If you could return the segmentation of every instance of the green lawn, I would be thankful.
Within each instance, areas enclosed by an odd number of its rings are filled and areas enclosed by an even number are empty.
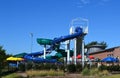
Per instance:
[[[120,78],[120,74],[116,74],[112,75],[103,77],[104,78]]]
[[[19,74],[13,73],[2,77],[3,78],[20,78],[22,76],[17,75]]]
[[[31,78],[36,77],[40,77],[51,76],[55,77],[53,76],[65,76],[65,73],[62,71],[48,70],[50,71],[46,70],[42,70],[40,71],[34,70],[30,70],[28,71],[27,71],[23,73],[20,73],[16,72],[18,73],[14,73],[1,77],[4,78],[22,78],[30,76],[29,77]],[[24,77],[23,75],[24,73]]]

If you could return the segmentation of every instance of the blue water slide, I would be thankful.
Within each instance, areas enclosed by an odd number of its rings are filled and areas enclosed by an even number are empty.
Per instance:
[[[76,27],[75,32],[75,33],[70,35],[64,36],[62,36],[58,38],[54,38],[53,43],[54,44],[66,41],[66,40],[70,40],[71,39],[76,38],[83,35],[83,29],[80,27]]]
[[[30,61],[42,63],[48,62],[46,63],[54,63],[58,61],[55,59],[50,59],[52,60],[46,59],[45,59],[42,57],[39,56],[43,55],[43,51],[39,52],[36,52],[25,55],[24,58],[27,60],[25,61]]]
[[[83,35],[83,29],[81,27],[77,27],[76,26],[75,31],[73,34],[65,36],[62,36],[58,38],[54,38],[52,41],[52,43],[51,47],[46,50],[47,52],[55,49],[55,47],[54,49],[55,45],[61,43],[59,42],[63,42],[67,40],[73,39],[79,37]],[[39,55],[43,55],[44,51],[40,51],[42,52],[37,52],[28,54],[23,57],[27,60],[30,60],[36,62],[45,62],[54,63],[58,61],[56,59],[52,59],[50,60],[38,57]]]

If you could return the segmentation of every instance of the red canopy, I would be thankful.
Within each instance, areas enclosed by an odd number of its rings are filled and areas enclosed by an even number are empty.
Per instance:
[[[79,53],[79,55],[77,55],[77,59],[82,59],[82,57]]]
[[[90,55],[91,56],[87,56],[91,59],[94,59],[94,57]]]
[[[79,53],[77,56],[77,59],[82,59],[82,57]],[[94,57],[90,55],[90,56],[87,57],[90,59],[94,59]],[[74,59],[74,56],[73,57]]]

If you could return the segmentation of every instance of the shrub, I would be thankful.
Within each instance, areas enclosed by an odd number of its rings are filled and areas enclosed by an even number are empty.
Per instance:
[[[120,66],[118,65],[113,65],[109,66],[101,65],[99,68],[99,70],[104,71],[102,70],[107,70],[111,72],[114,71],[120,71]]]
[[[73,73],[76,72],[76,68],[75,64],[71,64],[67,65],[67,70],[69,73]]]
[[[112,69],[108,69],[111,71],[120,71],[120,66],[118,65],[113,65],[108,67]]]
[[[64,76],[64,72],[60,71],[58,71],[50,70],[48,74],[48,76]]]
[[[90,75],[95,76],[97,76],[99,72],[100,72],[98,68],[94,68],[90,69]]]
[[[66,67],[63,65],[56,65],[58,66],[58,70],[65,70]]]
[[[34,69],[36,70],[40,70],[41,68],[41,64],[34,64]]]
[[[92,76],[96,77],[100,76],[101,77],[109,75],[109,72],[106,70],[101,71],[97,68],[88,69],[87,67],[85,68],[84,68],[81,74],[84,76]]]
[[[101,72],[103,73],[102,74],[106,76],[107,75],[110,73],[106,70],[105,70]]]
[[[83,76],[89,76],[90,75],[90,71],[86,66],[86,69],[85,67],[81,73]]]
[[[107,70],[107,66],[103,65],[102,64],[99,68],[100,71]]]
[[[45,63],[43,66],[44,70],[51,70],[49,69],[57,70],[57,65],[48,63]]]
[[[100,76],[101,77],[109,75],[109,72],[106,70],[104,70],[100,72],[99,71],[98,76]]]
[[[25,71],[25,64],[21,63],[18,65],[19,72],[20,71]]]
[[[26,69],[28,70],[32,69],[39,70],[51,70],[49,69],[55,70],[59,69],[60,70],[64,70],[64,65],[60,65],[49,63],[33,63],[30,62],[26,63]]]
[[[58,68],[56,64],[51,64],[51,69],[53,70],[57,70]]]
[[[82,65],[81,64],[77,64],[76,67],[76,72],[82,72]]]
[[[33,66],[32,62],[27,62],[25,65],[26,69],[28,70],[32,69],[32,64]]]
[[[38,63],[37,65],[36,63],[35,69],[40,70],[45,70],[45,66],[44,63]]]

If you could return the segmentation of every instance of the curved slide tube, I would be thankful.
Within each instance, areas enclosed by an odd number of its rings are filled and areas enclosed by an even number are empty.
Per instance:
[[[73,35],[62,36],[58,38],[54,38],[54,40],[51,40],[51,47],[45,51],[50,51],[55,50],[55,48],[56,44],[60,44],[58,43],[63,42],[67,40],[73,39],[79,37],[83,35],[83,29],[79,27],[78,26],[75,30],[75,33],[71,34]],[[34,62],[47,62],[54,63],[58,61],[55,59],[47,60],[49,59],[40,58],[39,56],[43,55],[44,52],[42,50],[41,52],[37,52],[28,54],[23,57],[27,60],[30,60]]]

